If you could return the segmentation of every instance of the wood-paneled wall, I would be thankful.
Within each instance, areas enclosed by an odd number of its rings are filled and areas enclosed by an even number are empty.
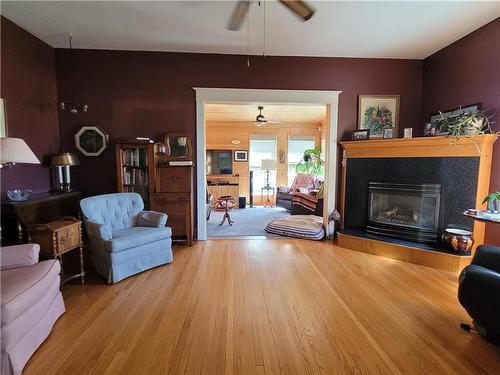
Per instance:
[[[315,137],[317,147],[321,144],[321,135],[322,123],[298,123],[268,124],[259,128],[252,122],[207,122],[206,127],[206,148],[211,149],[234,150],[249,150],[249,143],[252,135],[261,135],[268,134],[277,136],[277,186],[288,186],[287,176],[288,162],[287,158],[288,150],[288,137],[291,135],[311,135]],[[233,161],[233,174],[240,176],[240,184],[239,195],[249,197],[249,163]],[[285,162],[280,164],[279,159],[280,150],[285,152]],[[261,204],[261,196],[254,196],[254,204]],[[234,145],[231,140],[239,140],[240,144]]]

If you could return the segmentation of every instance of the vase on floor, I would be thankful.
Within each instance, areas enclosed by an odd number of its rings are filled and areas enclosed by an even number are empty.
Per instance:
[[[469,251],[474,243],[472,232],[465,230],[450,228],[445,230],[442,236],[442,241],[445,246],[450,250],[459,253],[465,253]]]

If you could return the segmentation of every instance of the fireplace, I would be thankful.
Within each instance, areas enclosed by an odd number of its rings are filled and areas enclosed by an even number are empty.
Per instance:
[[[428,243],[436,242],[438,237],[441,188],[441,184],[369,182],[368,187],[369,199],[368,204],[367,225],[366,229],[369,234],[379,235],[419,242]]]

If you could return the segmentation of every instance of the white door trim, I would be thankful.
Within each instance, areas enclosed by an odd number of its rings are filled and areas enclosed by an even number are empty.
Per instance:
[[[259,104],[263,103],[270,104],[286,103],[291,104],[323,104],[327,106],[326,168],[325,173],[325,180],[327,189],[325,196],[325,201],[324,219],[327,223],[328,214],[334,209],[336,200],[337,151],[338,107],[340,91],[296,90],[239,89],[217,88],[205,88],[193,87],[196,93],[196,124],[197,174],[196,178],[197,184],[197,240],[207,240],[207,231],[205,211],[206,199],[205,183],[206,177],[206,139],[205,116],[205,104],[214,102],[221,103],[233,103],[242,102]]]

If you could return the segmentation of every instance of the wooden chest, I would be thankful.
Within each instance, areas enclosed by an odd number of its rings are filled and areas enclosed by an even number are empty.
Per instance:
[[[81,221],[71,217],[62,218],[62,219],[44,224],[37,225],[29,231],[30,242],[38,243],[40,246],[40,254],[42,258],[55,258],[73,249],[80,248],[81,244]]]

